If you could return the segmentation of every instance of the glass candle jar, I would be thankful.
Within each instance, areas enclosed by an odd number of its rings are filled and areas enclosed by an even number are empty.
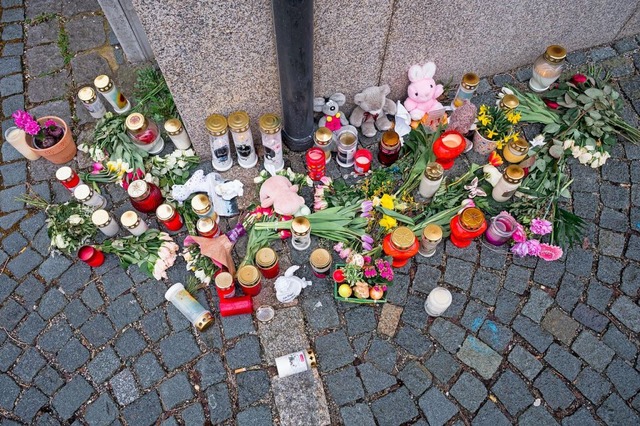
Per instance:
[[[191,142],[189,136],[183,126],[179,119],[174,118],[167,120],[164,124],[164,128],[167,133],[172,141],[176,148],[180,150],[188,150],[191,146]]]
[[[512,138],[506,145],[502,152],[504,160],[510,163],[515,164],[522,162],[526,158],[529,148],[529,142],[522,137],[518,137],[520,138],[513,140]]]
[[[339,166],[346,168],[352,167],[354,162],[354,155],[357,148],[357,130],[356,132],[348,127],[342,127],[337,136],[337,154],[336,161]]]
[[[184,223],[181,216],[174,207],[169,204],[162,204],[156,208],[156,216],[161,223],[170,231],[177,231],[181,229]]]
[[[425,310],[429,316],[436,317],[441,316],[452,303],[452,295],[449,290],[442,287],[435,287],[429,294],[425,302]]]
[[[444,170],[441,164],[434,162],[430,162],[426,167],[420,182],[419,188],[419,192],[422,197],[428,199],[432,198],[436,193],[442,183]]]
[[[169,288],[165,294],[165,299],[170,302],[200,331],[204,331],[213,324],[214,320],[213,315],[202,306],[184,287],[182,283],[176,283]]]
[[[4,134],[5,140],[12,146],[24,157],[29,160],[36,160],[40,158],[40,155],[34,152],[29,146],[26,139],[26,132],[23,130],[15,126],[7,128]]]
[[[252,297],[256,296],[260,293],[261,289],[261,278],[259,270],[255,266],[251,265],[245,265],[238,269],[236,278],[245,295],[252,296]]]
[[[400,152],[401,147],[399,134],[393,130],[386,130],[383,134],[379,144],[378,159],[380,163],[386,166],[390,166],[398,160]]]
[[[215,213],[213,206],[207,194],[196,194],[191,201],[191,207],[194,213],[195,213],[201,218],[214,217]]]
[[[220,299],[219,306],[219,311],[221,316],[223,317],[246,314],[253,314],[253,305],[251,296],[245,295],[247,296],[238,296],[230,298]]]
[[[313,181],[318,181],[325,176],[326,168],[326,157],[324,152],[319,148],[315,147],[308,150],[305,157],[309,176]]]
[[[505,94],[499,103],[499,107],[504,110],[507,111],[516,109],[519,105],[519,100],[515,95],[511,94]]]
[[[136,212],[132,211],[127,211],[121,215],[120,221],[123,227],[125,227],[131,234],[135,236],[139,236],[148,230],[148,225],[140,218]]]
[[[292,234],[292,238],[291,240],[293,248],[300,251],[306,250],[310,246],[311,240],[311,225],[309,221],[306,217],[300,216],[292,220],[291,228]]]
[[[132,206],[137,210],[143,213],[153,213],[164,201],[161,191],[155,184],[140,179],[131,182],[127,190]]]
[[[198,219],[196,226],[196,230],[199,235],[203,237],[209,238],[213,238],[220,235],[219,227],[214,218],[206,217]]]
[[[454,110],[462,106],[465,101],[470,101],[477,88],[479,84],[479,76],[474,73],[467,73],[463,75],[463,76],[460,84],[458,88],[454,99],[451,106]]]
[[[393,258],[392,267],[399,268],[407,264],[408,260],[418,253],[420,244],[412,231],[408,227],[400,226],[390,233],[386,235],[383,241],[383,249],[385,253]]]
[[[130,138],[137,147],[154,155],[160,153],[164,147],[164,143],[157,125],[154,121],[145,117],[139,113],[132,113],[126,119],[125,124]]]
[[[371,168],[372,156],[371,152],[366,149],[360,149],[355,152],[354,157],[354,172],[358,175],[362,175],[368,173]]]
[[[529,87],[536,92],[542,92],[548,89],[561,75],[564,64],[564,60],[566,57],[566,50],[564,47],[557,45],[550,45],[543,54],[536,59],[533,65],[532,77],[529,81]]]
[[[459,248],[465,248],[469,246],[473,240],[483,234],[487,228],[487,224],[483,213],[477,207],[467,207],[459,214],[453,217],[450,222],[450,228],[451,232],[450,239],[453,244]]]
[[[93,223],[104,235],[108,237],[112,237],[116,235],[120,230],[119,225],[107,211],[103,209],[98,209],[92,213],[92,217],[91,218]]]
[[[209,138],[210,147],[212,155],[212,164],[214,169],[221,172],[229,170],[233,164],[230,148],[229,135],[227,129],[227,121],[225,117],[219,114],[213,114],[207,117],[205,124],[210,135]]]
[[[437,159],[435,160],[446,170],[450,169],[454,164],[454,160],[466,149],[466,142],[463,136],[458,131],[446,131],[433,143],[433,151]]]
[[[104,263],[105,259],[104,253],[98,249],[94,247],[90,246],[82,246],[78,251],[78,258],[87,264],[92,267],[99,267]]]
[[[419,250],[419,254],[424,257],[431,257],[435,254],[438,244],[442,241],[443,231],[439,225],[435,224],[427,224],[423,230],[420,247]]]
[[[266,247],[261,249],[256,253],[255,260],[257,266],[261,273],[264,278],[271,279],[277,277],[279,273],[279,262],[278,257],[275,251],[270,248]]]
[[[80,89],[78,93],[78,97],[83,105],[92,117],[97,119],[101,119],[106,113],[106,109],[100,98],[97,95],[96,91],[91,87],[87,86]]]
[[[217,274],[214,279],[217,294],[220,299],[234,298],[235,294],[235,284],[232,275],[228,272],[224,271]]]
[[[524,171],[519,165],[509,165],[504,171],[502,177],[495,186],[492,191],[492,196],[495,201],[500,202],[504,202],[510,199],[515,193],[521,184],[524,177]]]
[[[253,139],[251,130],[249,126],[249,115],[244,111],[238,111],[229,115],[228,120],[228,124],[232,134],[237,155],[238,163],[242,168],[253,168],[257,163],[257,156],[255,151]]]
[[[331,254],[327,250],[322,248],[318,248],[311,253],[310,258],[310,264],[314,274],[318,278],[325,278],[329,275],[331,267],[332,261]]]
[[[262,143],[264,151],[264,163],[265,167],[268,165],[276,171],[284,169],[283,148],[281,129],[281,118],[274,114],[265,114],[260,117],[259,122]]]
[[[123,95],[110,78],[106,75],[98,75],[94,81],[94,86],[111,105],[117,114],[123,114],[127,112],[131,109],[131,105],[127,98]]]
[[[315,131],[314,136],[314,143],[315,147],[320,148],[324,152],[325,156],[325,163],[329,163],[331,160],[331,154],[333,147],[333,132],[326,127],[320,127]]]
[[[83,183],[80,179],[76,172],[68,166],[65,166],[58,169],[55,174],[56,178],[64,187],[73,192],[78,185]]]
[[[94,191],[92,188],[85,184],[80,184],[74,189],[73,194],[74,198],[79,202],[87,206],[97,208],[103,208],[106,206],[107,202],[106,198]]]
[[[511,239],[517,228],[517,223],[513,217],[503,212],[492,218],[484,236],[487,242],[495,246],[501,246]]]

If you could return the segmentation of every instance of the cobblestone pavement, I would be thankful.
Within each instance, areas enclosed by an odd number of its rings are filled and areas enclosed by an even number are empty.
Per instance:
[[[637,334],[640,330],[640,236],[635,225],[640,221],[640,147],[619,144],[612,159],[599,171],[572,163],[574,211],[589,222],[588,240],[557,262],[516,259],[478,243],[462,251],[447,243],[430,259],[418,257],[398,272],[387,305],[372,307],[335,302],[329,283],[317,281],[293,304],[278,304],[269,281],[255,303],[275,306],[276,316],[270,323],[259,323],[247,315],[221,319],[216,313],[216,325],[200,334],[162,297],[168,283],[149,280],[135,269],[122,271],[113,257],[94,271],[67,256],[49,257],[44,216],[13,200],[29,188],[49,200],[66,201],[69,193],[51,179],[55,168],[42,160],[28,164],[7,144],[2,145],[0,198],[0,266],[0,424],[187,424],[220,423],[244,425],[345,423],[349,425],[450,424],[496,425],[510,424],[640,424],[640,365]],[[4,131],[12,111],[26,106],[37,115],[53,113],[74,122],[78,140],[87,136],[91,118],[75,105],[72,92],[101,72],[113,73],[126,89],[132,83],[132,68],[127,66],[95,1],[49,0],[2,0],[0,78]],[[637,125],[640,108],[640,39],[628,38],[611,45],[569,54],[568,61],[576,69],[595,62],[611,70],[626,100],[625,118]],[[319,369],[283,379],[277,378],[272,358],[311,346],[318,355]],[[520,84],[531,76],[528,67],[482,80],[476,102],[492,103],[497,89],[504,83]],[[427,293],[438,284],[453,290],[453,304],[442,318],[428,318],[422,308]],[[278,242],[281,265],[306,264],[308,253],[292,252]],[[125,192],[111,188],[107,197],[118,214],[128,207]],[[216,311],[216,295],[205,289],[198,294],[199,301]],[[170,270],[170,283],[186,280],[183,261]],[[300,155],[289,156],[294,169],[303,170]],[[461,161],[452,173],[460,173],[466,167]],[[531,138],[537,132],[533,125],[525,130]],[[234,370],[243,366],[249,370],[235,375]],[[302,267],[303,275],[311,276],[308,266]],[[57,42],[66,33],[69,42]],[[241,242],[236,253],[245,252]]]

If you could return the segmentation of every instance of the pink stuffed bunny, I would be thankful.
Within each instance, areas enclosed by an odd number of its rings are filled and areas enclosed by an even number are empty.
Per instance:
[[[407,88],[408,97],[404,103],[406,110],[410,113],[412,120],[419,121],[426,113],[443,108],[442,104],[436,100],[443,92],[443,86],[435,83],[433,77],[436,70],[436,65],[432,62],[427,62],[424,66],[414,65],[408,70],[408,76],[411,83]]]
[[[293,216],[305,203],[305,199],[297,194],[298,189],[298,185],[292,185],[288,178],[277,175],[269,178],[263,183],[260,189],[260,196],[261,206],[266,208],[273,206],[274,211],[279,214]]]

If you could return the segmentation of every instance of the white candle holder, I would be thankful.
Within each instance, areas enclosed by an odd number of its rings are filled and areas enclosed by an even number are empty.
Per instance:
[[[429,316],[437,317],[442,315],[451,304],[452,302],[452,296],[449,290],[442,287],[435,287],[429,294],[425,302],[425,310]]]

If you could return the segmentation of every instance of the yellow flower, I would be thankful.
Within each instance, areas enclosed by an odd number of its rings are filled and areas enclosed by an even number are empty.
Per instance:
[[[394,208],[394,197],[388,194],[384,194],[381,198],[380,201],[380,205],[385,208],[391,210],[395,209]]]
[[[491,139],[498,134],[498,133],[490,129],[487,131],[486,138]]]
[[[388,230],[397,226],[397,220],[392,217],[387,215],[383,215],[382,219],[379,222],[380,226],[381,226]]]
[[[485,104],[481,105],[479,109],[479,113],[483,115],[487,113],[488,112],[488,108],[487,105],[483,105]]]
[[[379,206],[381,201],[379,197],[375,196],[372,199],[372,203],[374,207],[375,207]]]
[[[498,141],[496,141],[496,148],[498,149],[502,149],[505,143],[506,142],[507,142],[508,137],[505,138]]]
[[[491,123],[491,117],[483,115],[479,115],[481,116],[478,116],[478,121],[484,126],[485,126]]]
[[[522,113],[518,112],[509,111],[506,115],[509,122],[513,124],[517,124],[520,120],[521,118],[521,114]]]

